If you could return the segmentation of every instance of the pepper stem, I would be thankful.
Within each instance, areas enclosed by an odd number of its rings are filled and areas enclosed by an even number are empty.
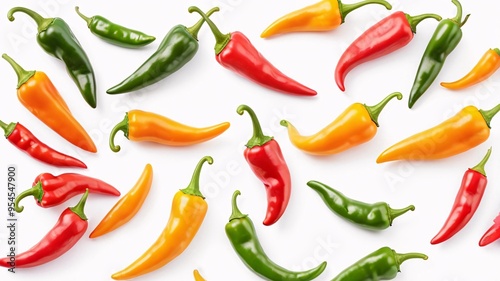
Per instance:
[[[40,201],[41,203],[44,192],[43,190],[41,181],[39,181],[36,185],[29,189],[22,192],[20,195],[16,196],[16,198],[14,202],[14,209],[17,213],[21,213],[24,209],[24,206],[19,206],[19,202],[24,198],[30,196],[34,196],[39,203]]]
[[[82,220],[87,220],[87,218],[84,212],[84,208],[88,197],[89,191],[87,188],[85,192],[76,206],[68,208],[72,211],[72,212],[79,216]]]
[[[87,26],[91,26],[90,25],[92,21],[92,18],[90,18],[86,16],[79,11],[79,7],[77,5],[75,8],[76,13],[77,13],[85,22],[86,20]]]
[[[491,147],[490,147],[487,152],[483,159],[477,165],[470,169],[476,171],[480,173],[484,176],[486,176],[486,173],[484,167],[490,157],[492,149]]]
[[[213,162],[213,158],[209,156],[204,156],[198,163],[193,173],[191,180],[187,188],[180,190],[184,193],[190,195],[198,196],[204,199],[205,198],[203,195],[200,191],[199,180],[201,172],[201,169],[204,163],[207,162],[211,165]]]
[[[196,24],[189,28],[187,28],[188,32],[192,35],[194,39],[198,40],[198,35],[199,31],[205,22],[205,20],[206,19],[202,18]],[[219,7],[214,7],[206,13],[206,16],[209,17],[214,13],[220,11]]]
[[[2,54],[2,58],[6,60],[12,67],[17,75],[18,79],[17,89],[18,89],[25,83],[34,75],[36,71],[27,71],[18,64],[10,57],[6,54]]]
[[[264,135],[259,121],[255,113],[249,106],[245,105],[240,105],[237,109],[237,113],[242,116],[245,111],[249,114],[252,121],[253,127],[253,135],[251,139],[247,142],[246,147],[251,148],[255,146],[261,146],[273,139],[273,137],[268,136]]]
[[[192,6],[188,8],[189,13],[196,12],[202,16],[209,26],[216,40],[215,51],[217,56],[224,49],[229,42],[231,38],[231,34],[223,34],[217,27],[210,19],[206,14],[202,12],[199,8],[195,6]]]
[[[402,263],[406,261],[406,260],[419,258],[425,260],[429,259],[428,258],[428,256],[424,254],[420,253],[409,253],[403,254],[397,253],[393,251],[394,253],[398,268],[399,270],[399,267]]]
[[[495,51],[500,57],[500,49],[498,48],[494,48],[493,51]]]
[[[424,20],[430,18],[436,19],[438,21],[442,20],[442,17],[436,14],[423,14],[415,16],[411,16],[407,14],[406,13],[406,17],[413,32],[414,33],[416,33],[416,28],[419,23]]]
[[[457,0],[452,0],[452,3],[456,6],[457,10],[456,16],[455,17],[450,20],[452,20],[458,23],[460,23],[462,18],[462,7],[461,3]]]
[[[1,120],[0,121],[0,128],[4,130],[4,135],[7,139],[10,136],[15,129],[17,125],[17,123],[12,122],[8,124],[7,124]]]
[[[8,11],[7,17],[11,22],[15,20],[13,14],[17,12],[22,12],[26,14],[32,18],[34,20],[38,27],[38,31],[39,33],[47,29],[49,25],[53,22],[54,18],[45,18],[43,17],[39,14],[34,11],[27,8],[21,7],[14,7]]]
[[[113,152],[119,152],[121,148],[120,147],[119,145],[115,145],[114,140],[114,139],[116,135],[119,131],[123,131],[125,137],[128,139],[129,132],[128,117],[128,113],[126,113],[124,119],[115,126],[110,133],[109,144],[110,147]]]
[[[342,24],[344,21],[346,16],[351,12],[363,6],[370,4],[379,4],[384,6],[387,10],[391,10],[392,9],[392,5],[386,1],[382,0],[367,0],[356,3],[349,4],[345,4],[343,3],[339,0],[338,3],[341,16]]]
[[[231,220],[236,219],[244,218],[248,216],[247,214],[243,214],[239,209],[237,205],[237,196],[241,195],[241,193],[239,190],[235,190],[232,196],[232,213],[229,219],[229,221],[233,221]]]
[[[479,110],[486,122],[488,127],[491,128],[490,123],[493,118],[500,110],[500,104],[489,110]]]
[[[409,211],[414,211],[415,209],[414,205],[411,205],[407,207],[402,209],[393,209],[389,207],[389,211],[390,221],[391,219],[390,225],[392,225],[392,221],[396,218],[408,212]]]
[[[380,102],[377,104],[373,106],[367,106],[365,103],[364,106],[368,112],[373,122],[375,123],[377,127],[379,127],[378,120],[378,118],[380,114],[389,101],[392,100],[396,96],[399,101],[403,98],[402,94],[399,92],[395,92],[389,95]]]

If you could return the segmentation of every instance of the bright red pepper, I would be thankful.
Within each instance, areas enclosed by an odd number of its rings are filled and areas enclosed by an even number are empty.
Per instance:
[[[488,245],[493,242],[499,239],[500,237],[500,213],[494,220],[494,225],[490,227],[482,237],[479,242],[479,246],[483,247],[484,246]]]
[[[0,266],[7,267],[25,268],[38,266],[49,262],[61,256],[73,247],[80,239],[84,234],[88,226],[87,218],[84,213],[84,208],[88,195],[88,191],[86,191],[80,201],[76,206],[68,208],[63,211],[54,227],[48,232],[42,240],[27,251],[20,254],[16,255],[13,261],[8,257],[0,259]]]
[[[438,244],[447,240],[460,231],[470,220],[476,211],[483,196],[487,183],[487,179],[484,167],[490,156],[491,152],[491,147],[480,163],[466,171],[463,177],[461,186],[454,203],[451,211],[444,225],[437,235],[431,240],[431,244]]]
[[[285,75],[274,66],[265,58],[258,51],[244,34],[240,32],[234,32],[226,34],[222,34],[209,17],[196,7],[190,7],[188,12],[197,12],[204,18],[214,34],[216,41],[215,49],[216,55],[216,60],[223,66],[249,79],[256,83],[273,90],[290,94],[306,96],[315,96],[317,92],[301,84]]]
[[[413,38],[418,24],[423,20],[429,18],[433,18],[437,20],[441,20],[441,16],[434,14],[424,14],[416,16],[411,16],[401,11],[398,11],[383,19],[368,29],[351,44],[345,51],[338,62],[335,72],[335,79],[340,90],[345,91],[344,81],[348,73],[357,66],[363,63],[383,56],[393,52],[407,45]]]
[[[282,216],[288,204],[291,192],[291,179],[289,170],[285,161],[279,145],[272,137],[264,135],[259,122],[253,110],[246,105],[240,105],[236,112],[241,115],[246,111],[250,115],[253,125],[253,136],[247,143],[247,148],[244,153],[245,158],[254,173],[265,185],[268,199],[268,204],[266,216],[263,222],[264,225],[272,225]]]
[[[28,196],[35,196],[36,204],[44,208],[52,207],[60,204],[79,194],[83,193],[87,190],[92,193],[116,196],[120,196],[120,192],[112,186],[100,180],[79,174],[73,173],[68,173],[55,176],[49,173],[42,173],[35,178],[32,188],[26,190],[16,197],[15,204],[15,212],[22,212],[24,208],[23,206],[19,206],[19,202],[24,198]]]

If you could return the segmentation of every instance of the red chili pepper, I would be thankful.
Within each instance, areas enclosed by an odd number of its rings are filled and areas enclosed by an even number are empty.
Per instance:
[[[315,96],[317,92],[301,84],[285,75],[274,66],[265,58],[258,51],[244,34],[240,32],[234,32],[226,34],[222,34],[212,21],[198,8],[193,6],[188,9],[190,13],[195,12],[199,13],[210,27],[215,37],[216,41],[215,49],[216,55],[216,60],[223,66],[249,79],[256,83],[273,90],[290,94],[308,96]]]
[[[491,147],[480,163],[466,171],[463,177],[461,186],[454,203],[451,211],[444,225],[437,235],[431,240],[431,244],[436,244],[444,242],[460,231],[470,220],[476,211],[483,196],[487,183],[487,179],[484,167],[490,156],[491,152]]]
[[[500,237],[500,213],[494,220],[494,225],[490,227],[482,237],[479,242],[479,246],[483,247],[499,239]]]
[[[19,123],[14,123],[6,124],[0,120],[0,128],[4,129],[5,136],[9,142],[32,157],[38,160],[51,165],[62,167],[71,167],[88,168],[82,161],[57,151],[38,140],[28,129]]]
[[[88,226],[87,218],[84,213],[84,208],[88,194],[87,190],[80,201],[76,206],[68,208],[63,211],[54,227],[48,232],[42,240],[27,251],[17,255],[12,259],[8,257],[0,259],[0,266],[7,267],[25,268],[38,266],[49,262],[61,256],[73,247],[80,239],[84,234]]]
[[[259,122],[253,110],[246,105],[240,105],[236,112],[241,115],[246,111],[250,115],[253,125],[253,136],[247,143],[247,148],[244,153],[246,160],[255,174],[265,185],[268,199],[268,204],[266,216],[263,222],[264,225],[272,225],[282,216],[288,204],[291,192],[291,182],[290,173],[281,151],[279,144],[272,137],[264,135]]]
[[[348,73],[357,66],[363,63],[383,56],[393,52],[407,45],[413,38],[418,24],[423,20],[429,18],[433,18],[437,20],[441,20],[441,16],[434,14],[424,14],[416,16],[411,16],[401,11],[398,11],[383,19],[368,29],[351,44],[345,51],[338,62],[335,72],[335,76],[336,82],[341,91],[345,91],[344,81]]]
[[[68,173],[55,176],[49,173],[42,173],[35,178],[32,188],[26,190],[16,197],[14,209],[19,213],[23,211],[24,207],[19,205],[19,202],[24,198],[28,196],[35,196],[36,204],[44,208],[52,207],[60,204],[79,194],[84,193],[87,189],[91,193],[102,194],[116,196],[120,196],[120,192],[112,186],[98,179],[97,179],[74,173]]]

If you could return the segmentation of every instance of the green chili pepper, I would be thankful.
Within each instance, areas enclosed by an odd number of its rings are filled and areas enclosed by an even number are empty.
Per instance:
[[[228,223],[226,224],[225,229],[227,235],[234,249],[246,266],[262,278],[266,280],[295,281],[301,281],[312,280],[319,276],[326,268],[327,263],[325,261],[315,268],[302,272],[293,272],[281,267],[270,260],[265,253],[256,235],[254,225],[250,218],[246,214],[242,214],[238,208],[236,201],[237,196],[241,194],[237,189],[233,194],[232,201],[232,213]]]
[[[414,253],[400,254],[388,247],[382,247],[358,261],[354,264],[343,271],[331,281],[363,281],[386,280],[394,279],[400,271],[400,266],[405,260],[418,258],[426,260],[429,258],[425,255],[420,253]]]
[[[82,47],[65,21],[60,18],[44,18],[37,13],[29,9],[21,7],[14,7],[8,11],[8,18],[11,22],[15,20],[13,14],[17,12],[23,12],[32,18],[36,23],[38,27],[37,41],[44,51],[60,60],[64,62],[68,73],[78,87],[80,92],[85,100],[92,108],[96,108],[96,87],[95,78],[91,64],[87,56]]]
[[[382,230],[391,226],[394,219],[404,214],[409,211],[414,211],[415,207],[412,205],[402,209],[391,209],[388,204],[384,202],[379,202],[372,204],[370,204],[350,199],[340,192],[324,184],[317,181],[310,181],[306,184],[317,192],[329,208],[335,213],[348,221],[366,228],[374,230]]]
[[[101,16],[97,15],[89,18],[83,14],[79,11],[78,5],[75,9],[77,14],[83,19],[87,22],[87,26],[93,34],[107,42],[121,47],[130,48],[137,48],[145,46],[153,42],[156,38],[139,31],[127,28],[120,25],[116,24]]]
[[[448,55],[457,47],[462,37],[462,32],[461,28],[467,21],[470,15],[469,13],[462,22],[462,7],[458,0],[452,0],[453,4],[455,4],[457,8],[457,14],[455,18],[442,20],[437,27],[427,46],[420,63],[410,94],[408,104],[411,109],[416,102],[427,90],[432,84],[438,75],[442,68]]]
[[[189,28],[183,25],[177,25],[170,30],[161,43],[157,51],[130,76],[117,85],[107,90],[107,94],[120,94],[135,91],[141,89],[157,82],[165,78],[179,70],[193,58],[197,52],[199,47],[197,35],[205,20],[202,18],[193,26]],[[207,12],[208,17],[215,12],[219,11],[218,6]]]

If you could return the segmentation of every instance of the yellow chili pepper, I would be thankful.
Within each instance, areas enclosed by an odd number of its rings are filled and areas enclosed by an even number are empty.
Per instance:
[[[376,162],[381,163],[398,160],[431,160],[444,158],[456,155],[466,151],[482,143],[488,139],[490,132],[490,123],[492,119],[500,110],[500,104],[488,111],[480,110],[473,106],[468,106],[464,108],[454,116],[436,126],[405,139],[385,150],[378,158]]]
[[[359,8],[368,4],[379,4],[385,6],[389,11],[393,7],[387,2],[383,0],[368,0],[353,4],[344,4],[339,0],[324,0],[290,13],[278,19],[265,29],[261,35],[262,39],[268,37],[275,35],[293,32],[316,31],[327,31],[335,29],[343,23],[347,14]]]
[[[441,86],[451,90],[458,90],[466,88],[479,83],[485,80],[495,73],[500,67],[500,50],[497,48],[493,49],[489,49],[482,57],[473,69],[466,75],[462,78],[454,82],[442,82]]]
[[[193,274],[194,276],[195,281],[206,281],[200,274],[198,270],[194,270]]]
[[[134,278],[156,270],[162,267],[180,255],[189,245],[195,236],[203,221],[207,212],[208,206],[199,188],[199,181],[201,169],[205,161],[212,165],[213,159],[209,156],[205,156],[200,160],[195,169],[190,183],[187,188],[179,190],[173,198],[170,217],[165,228],[156,241],[144,254],[126,268],[112,275],[112,278],[116,280],[124,280]]]
[[[357,103],[353,104],[348,108],[330,124],[315,134],[308,136],[302,136],[292,124],[285,120],[281,120],[281,125],[286,126],[288,130],[289,137],[293,145],[305,152],[315,155],[329,155],[341,152],[370,140],[376,135],[378,124],[378,116],[389,101],[395,97],[399,100],[403,99],[401,93],[395,92],[388,96],[378,104],[374,106],[368,106],[364,104]]]
[[[92,238],[96,238],[112,231],[125,224],[133,218],[142,206],[150,190],[152,184],[153,170],[151,165],[147,164],[144,169],[143,172],[137,182],[131,190],[117,202],[93,231],[89,237]]]

